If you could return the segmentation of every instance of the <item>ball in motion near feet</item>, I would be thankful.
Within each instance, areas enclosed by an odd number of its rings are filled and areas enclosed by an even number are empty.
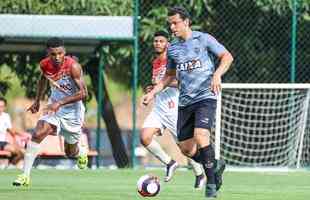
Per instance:
[[[158,177],[151,175],[142,175],[144,176],[140,177],[137,183],[138,192],[141,196],[146,197],[151,197],[155,196],[159,193],[160,189],[160,182]]]

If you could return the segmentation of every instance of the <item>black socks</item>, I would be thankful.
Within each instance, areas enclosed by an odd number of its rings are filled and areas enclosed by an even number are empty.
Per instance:
[[[199,149],[200,158],[200,162],[202,165],[204,169],[205,173],[207,177],[207,184],[215,184],[215,171],[214,173],[215,165],[215,152],[212,146],[213,145],[209,145],[205,147]],[[197,156],[197,153],[196,154]]]

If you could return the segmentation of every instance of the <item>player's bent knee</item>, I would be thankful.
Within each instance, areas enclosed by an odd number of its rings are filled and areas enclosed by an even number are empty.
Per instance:
[[[181,150],[184,155],[188,157],[193,157],[191,156],[195,155],[195,152],[189,149],[181,149]]]
[[[140,141],[142,145],[146,147],[147,146],[150,144],[153,138],[153,135],[155,135],[151,132],[146,130],[142,130],[140,137]]]
[[[16,151],[13,145],[9,144],[7,144],[4,148],[5,151],[8,151],[14,154],[16,154]]]
[[[188,146],[184,144],[182,145],[179,144],[179,147],[181,151],[185,156],[190,157],[194,156],[196,152],[196,148],[191,147],[193,146]]]
[[[31,139],[33,141],[37,143],[41,143],[48,134],[47,134],[43,132],[37,132],[34,134],[33,135]]]
[[[73,149],[75,150],[69,149],[65,149],[65,152],[66,156],[71,157],[76,157],[78,154],[78,149]]]
[[[65,144],[65,154],[69,157],[76,157],[78,155],[79,151],[78,145],[76,144]]]
[[[142,145],[146,147],[147,146],[151,143],[151,138],[147,137],[140,137],[140,142]]]
[[[42,129],[38,129],[32,136],[31,140],[37,143],[41,143],[47,136],[53,134],[54,132],[52,128],[46,128]]]

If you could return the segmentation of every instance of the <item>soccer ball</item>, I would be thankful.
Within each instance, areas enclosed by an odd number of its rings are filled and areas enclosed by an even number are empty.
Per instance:
[[[160,189],[160,185],[159,178],[151,175],[145,175],[141,177],[140,177],[137,183],[138,192],[141,196],[146,197],[151,197],[155,196],[159,193]]]

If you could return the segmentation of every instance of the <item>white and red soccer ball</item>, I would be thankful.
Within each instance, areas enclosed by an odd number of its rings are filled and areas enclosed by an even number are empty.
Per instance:
[[[141,196],[146,197],[151,197],[155,196],[159,193],[160,189],[160,182],[158,177],[151,175],[142,175],[144,176],[140,177],[137,183],[138,192]]]

